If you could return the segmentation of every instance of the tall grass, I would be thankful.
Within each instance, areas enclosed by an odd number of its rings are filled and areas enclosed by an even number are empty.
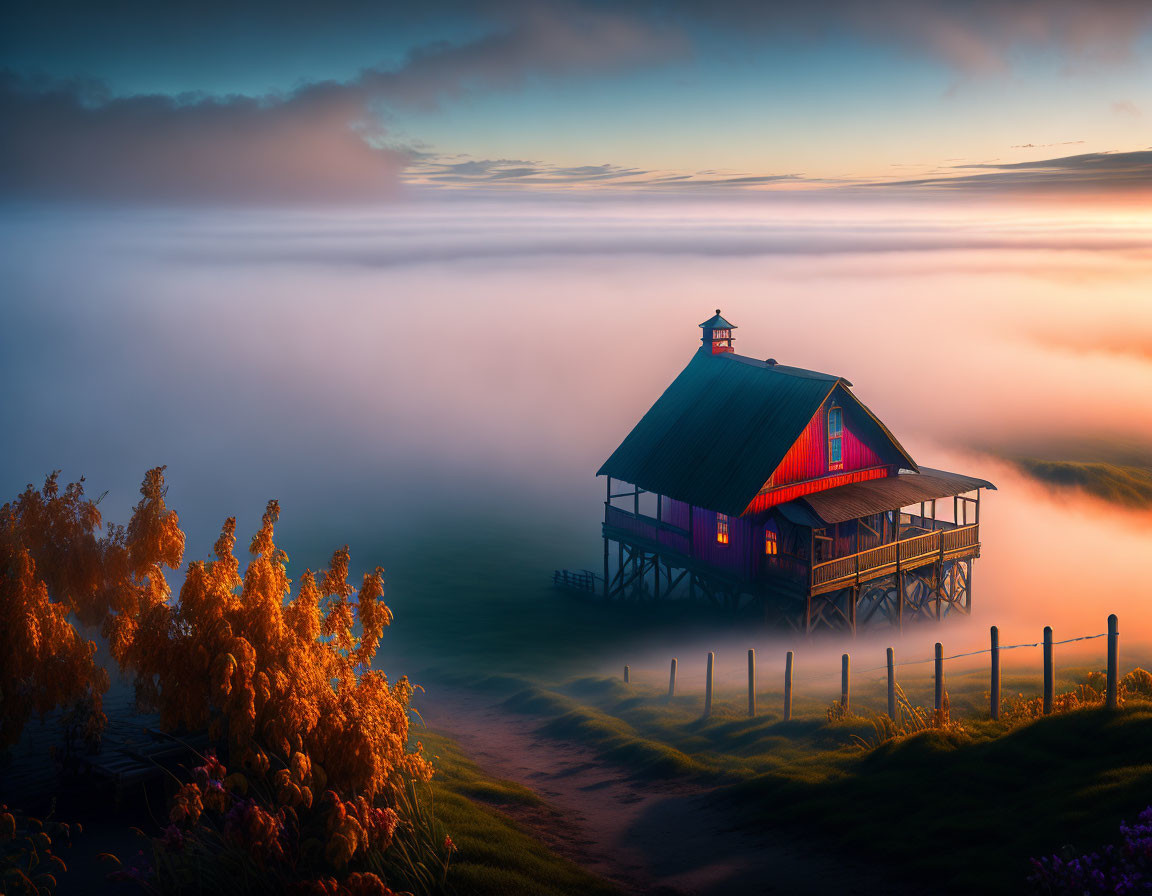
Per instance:
[[[941,708],[931,710],[913,705],[902,688],[897,682],[894,687],[896,700],[896,718],[884,714],[870,713],[866,718],[872,727],[872,733],[865,737],[853,734],[851,739],[863,750],[872,750],[883,744],[908,736],[931,730],[964,731],[963,725],[951,719],[950,699],[946,690],[943,695]]]

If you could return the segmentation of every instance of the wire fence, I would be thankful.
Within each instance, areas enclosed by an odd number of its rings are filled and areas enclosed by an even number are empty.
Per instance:
[[[895,662],[893,647],[888,647],[886,664],[852,670],[848,653],[842,654],[840,676],[842,686],[841,701],[843,710],[847,713],[849,706],[851,674],[862,675],[877,672],[886,672],[888,681],[888,704],[890,712],[895,705],[896,671],[898,667],[934,664],[935,708],[939,713],[945,698],[944,683],[944,663],[959,659],[986,655],[990,656],[989,711],[991,718],[998,719],[1000,714],[1000,655],[1003,651],[1039,647],[1043,649],[1043,713],[1051,714],[1054,701],[1054,671],[1053,648],[1060,645],[1108,638],[1105,704],[1114,709],[1118,702],[1118,645],[1119,633],[1117,616],[1113,614],[1108,619],[1107,631],[1057,640],[1053,639],[1051,627],[1045,627],[1043,640],[1005,645],[1000,644],[997,626],[990,627],[990,647],[944,656],[941,642],[936,643],[934,657]],[[786,656],[784,690],[784,719],[791,719],[794,678],[794,652],[789,650]],[[749,716],[756,716],[757,679],[755,650],[748,650],[748,694]],[[711,714],[714,689],[715,653],[709,652],[707,657],[704,704],[704,716]],[[676,693],[678,660],[673,658],[670,665],[668,696],[673,697]],[[806,682],[826,681],[837,677],[836,673],[818,673],[804,676]],[[631,666],[624,666],[624,683],[630,683]]]
[[[1002,651],[1021,648],[1044,647],[1044,641],[1007,645],[1001,645],[997,648],[987,648],[941,657],[946,661],[992,653],[994,649]],[[1075,642],[1102,638],[1108,636],[1108,631],[1098,634],[1081,636],[1052,642],[1053,646]],[[902,660],[896,665],[907,666],[934,663],[937,658],[931,658],[906,661]],[[887,665],[882,665],[854,671],[861,673],[882,670],[886,670]]]

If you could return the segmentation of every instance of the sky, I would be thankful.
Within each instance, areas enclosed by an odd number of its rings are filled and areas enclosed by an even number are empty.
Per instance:
[[[1140,0],[1091,5],[1065,0],[929,2],[841,0],[779,5],[727,0],[711,3],[520,2],[404,4],[342,0],[332,3],[65,3],[9,3],[0,18],[0,196],[14,199],[248,204],[373,202],[443,193],[648,191],[679,194],[805,191],[894,195],[1050,196],[1132,201],[1148,189],[1152,164],[1152,7]]]

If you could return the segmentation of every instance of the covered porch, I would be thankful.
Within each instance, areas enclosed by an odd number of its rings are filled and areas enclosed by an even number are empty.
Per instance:
[[[924,615],[937,618],[953,609],[968,612],[971,598],[971,561],[979,556],[980,490],[996,488],[989,481],[924,467],[918,472],[904,472],[892,477],[851,484],[806,496],[776,508],[787,521],[810,532],[809,577],[803,626],[807,631],[822,624],[854,628],[879,614],[898,627],[907,616]]]

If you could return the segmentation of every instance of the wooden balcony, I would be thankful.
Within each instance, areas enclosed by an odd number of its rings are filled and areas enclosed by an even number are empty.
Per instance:
[[[904,570],[910,570],[939,561],[979,556],[979,524],[973,524],[916,535],[850,555],[814,565],[811,571],[811,591],[814,596],[850,587]]]
[[[691,554],[691,537],[688,530],[648,516],[628,511],[609,505],[605,512],[604,533],[614,538],[626,537],[641,543],[655,551],[668,550],[687,556]]]

